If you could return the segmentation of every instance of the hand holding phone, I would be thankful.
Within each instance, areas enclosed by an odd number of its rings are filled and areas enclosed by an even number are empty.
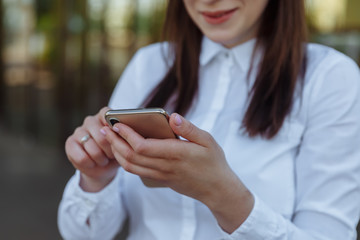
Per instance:
[[[117,123],[122,123],[130,127],[135,131],[145,138],[167,139],[170,138],[178,138],[171,128],[169,124],[169,116],[166,111],[160,108],[141,108],[137,109],[130,109],[110,110],[105,113],[105,118],[109,126],[113,126]],[[164,187],[157,182],[147,179],[141,178],[144,184],[149,187]]]

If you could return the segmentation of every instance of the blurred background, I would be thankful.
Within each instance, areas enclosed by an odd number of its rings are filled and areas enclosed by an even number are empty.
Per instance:
[[[93,114],[107,104],[113,88],[127,63],[138,48],[159,40],[167,0],[52,0],[0,0],[0,195],[0,239],[61,239],[56,226],[57,208],[65,184],[74,171],[64,153],[64,141],[81,122],[86,115]],[[306,0],[308,25],[310,33],[310,41],[324,44],[336,48],[360,63],[360,0]],[[123,239],[124,234],[120,233],[117,238]]]

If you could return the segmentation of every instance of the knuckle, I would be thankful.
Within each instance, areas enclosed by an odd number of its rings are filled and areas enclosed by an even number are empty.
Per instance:
[[[166,185],[167,185],[171,182],[171,178],[167,175],[163,174],[158,174],[156,177],[157,181],[158,181],[163,184]]]
[[[190,124],[187,124],[186,128],[185,126],[185,131],[187,135],[191,135],[195,130],[195,129],[194,125]]]
[[[122,167],[125,171],[130,172],[132,171],[132,164],[125,160],[122,164]]]
[[[95,138],[94,136],[94,139],[98,146],[99,145],[100,147],[104,146],[105,142],[105,141],[104,137],[100,136],[96,136]]]
[[[99,139],[98,137],[97,141],[99,145],[104,147],[108,145],[109,143],[107,139],[103,136],[99,136]]]
[[[159,168],[160,172],[167,173],[172,173],[173,171],[173,169],[172,168],[165,165],[160,165]]]
[[[74,132],[74,135],[78,134],[82,131],[82,127],[77,127]],[[70,137],[71,137],[71,136],[70,135]]]
[[[110,146],[113,152],[120,152],[122,156],[125,156],[121,153],[123,152],[120,150],[124,148],[124,144],[121,140],[113,141],[113,139],[109,139]]]
[[[109,144],[116,149],[116,148],[120,147],[117,145],[119,145],[119,141],[115,141],[113,136],[110,134],[109,134],[105,140],[104,138],[105,143],[103,144],[107,145]]]
[[[75,164],[79,165],[80,166],[86,166],[89,160],[87,156],[82,156],[80,157],[76,158],[78,159],[74,159]]]
[[[71,136],[67,138],[65,142],[65,149],[68,150],[70,148],[72,140],[72,136]]]
[[[134,147],[134,150],[136,153],[143,154],[146,152],[146,145],[143,141],[139,141],[141,142],[136,143]]]
[[[105,149],[104,150],[105,154],[108,159],[114,159],[115,157],[115,156],[112,151],[111,148],[107,148]]]
[[[207,142],[209,142],[213,143],[215,141],[211,134],[210,134],[206,132],[205,131],[204,138]]]
[[[100,121],[100,122],[104,123],[106,122],[104,117],[106,112],[111,109],[108,107],[103,107],[99,112],[97,115],[97,117]]]
[[[104,151],[110,150],[112,147],[112,146],[109,141],[105,138],[101,138],[98,143],[99,147]]]
[[[108,107],[103,107],[99,112],[100,117],[103,117],[108,110],[110,110],[110,108]]]
[[[84,121],[84,125],[87,125],[91,123],[93,118],[92,116],[89,116],[85,117]]]
[[[74,141],[73,137],[69,137],[65,142],[65,151],[68,156],[74,155],[71,153],[73,153],[74,145],[75,141]]]
[[[134,151],[130,148],[127,148],[125,151],[125,158],[126,160],[131,162],[132,161],[134,160],[135,155]]]
[[[97,160],[102,159],[102,152],[99,150],[95,150],[91,155],[92,158]]]

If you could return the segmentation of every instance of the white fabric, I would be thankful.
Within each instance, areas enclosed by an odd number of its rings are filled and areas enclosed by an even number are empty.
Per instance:
[[[228,162],[234,171],[255,196],[255,205],[250,215],[240,227],[230,235],[222,231],[209,209],[200,202],[181,195],[167,188],[146,188],[139,178],[120,169],[116,178],[102,192],[89,194],[82,191],[78,185],[79,177],[78,173],[69,181],[59,208],[59,228],[64,239],[111,239],[121,226],[126,216],[130,216],[130,240],[193,239],[200,240],[223,239],[267,239],[271,240],[356,239],[356,225],[359,218],[360,200],[360,75],[358,66],[346,56],[327,47],[311,44],[307,45],[308,63],[303,92],[297,91],[293,109],[277,136],[270,141],[260,137],[250,138],[241,130],[241,121],[246,110],[248,92],[253,82],[261,53],[255,55],[254,73],[246,81],[255,39],[229,50],[204,37],[200,63],[200,86],[198,96],[186,118],[198,126],[210,132],[223,148]],[[164,58],[162,48],[166,54],[167,44],[152,45],[139,50],[127,67],[112,96],[110,103],[110,108],[134,108],[139,106],[145,98],[164,76],[171,61]],[[91,228],[85,224],[89,217]]]

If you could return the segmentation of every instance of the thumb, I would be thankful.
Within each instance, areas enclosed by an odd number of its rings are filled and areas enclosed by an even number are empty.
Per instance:
[[[184,138],[191,142],[193,142],[203,146],[209,146],[214,140],[210,134],[209,133],[198,128],[189,121],[187,120],[183,117],[176,113],[172,113],[174,114],[171,114],[169,122],[171,127],[175,134]]]

